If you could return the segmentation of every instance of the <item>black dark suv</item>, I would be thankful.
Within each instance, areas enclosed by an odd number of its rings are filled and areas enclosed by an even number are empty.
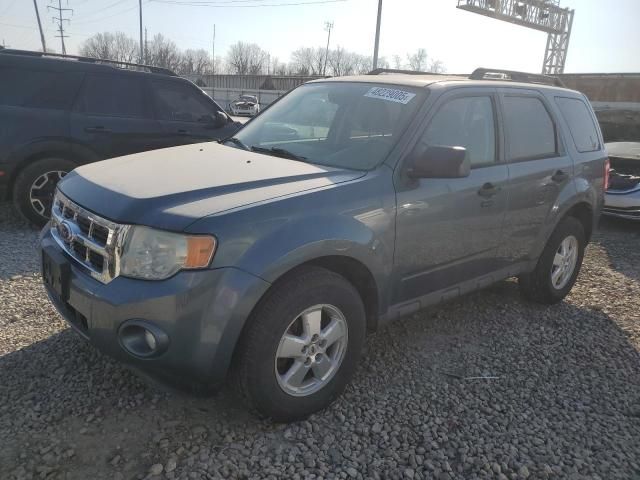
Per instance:
[[[0,201],[12,199],[20,212],[35,224],[42,225],[47,221],[56,184],[67,173],[79,165],[105,159],[154,149],[226,138],[240,127],[214,101],[195,85],[166,69],[79,57],[60,56],[31,52],[3,49],[0,53]]]

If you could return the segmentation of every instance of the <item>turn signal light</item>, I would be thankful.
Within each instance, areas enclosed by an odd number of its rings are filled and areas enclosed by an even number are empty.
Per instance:
[[[203,268],[208,266],[215,250],[215,238],[208,236],[191,236],[187,238],[187,257],[184,266],[186,268]]]

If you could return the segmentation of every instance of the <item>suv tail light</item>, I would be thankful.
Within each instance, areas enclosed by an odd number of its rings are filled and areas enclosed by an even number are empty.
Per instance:
[[[606,158],[604,165],[604,178],[603,187],[605,192],[607,191],[609,187],[610,175],[610,159]]]

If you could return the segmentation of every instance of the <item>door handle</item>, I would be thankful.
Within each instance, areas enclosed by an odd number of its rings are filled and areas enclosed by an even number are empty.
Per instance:
[[[176,132],[180,135],[190,135],[190,131],[184,129],[180,129]]]
[[[479,195],[484,198],[489,198],[495,195],[500,191],[500,187],[497,187],[492,184],[493,183],[487,182],[478,190],[478,195]]]
[[[558,170],[552,175],[551,180],[557,183],[560,183],[566,180],[569,176],[567,173],[561,170]]]
[[[112,133],[112,129],[108,129],[102,126],[96,126],[92,127],[87,127],[83,130],[88,133]]]

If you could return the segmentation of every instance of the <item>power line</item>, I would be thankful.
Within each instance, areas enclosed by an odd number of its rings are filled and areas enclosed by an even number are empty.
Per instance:
[[[52,17],[52,20],[57,20],[58,22],[59,35],[55,36],[61,39],[62,54],[66,56],[66,49],[64,41],[64,38],[68,38],[68,36],[64,35],[64,21],[70,23],[70,19],[64,17],[65,12],[70,12],[73,16],[73,9],[67,8],[63,8],[61,5],[61,0],[58,0],[58,7],[48,5],[47,8],[54,10],[58,12],[58,17]]]
[[[84,21],[86,17],[93,17],[97,14],[101,13],[109,9],[119,5],[126,2],[128,2],[131,0],[119,0],[111,4],[98,9],[76,17],[76,19],[81,19]],[[77,9],[77,4],[76,7]]]
[[[78,22],[74,22],[74,25],[82,25],[99,22],[122,15],[122,14],[127,13],[136,9],[138,9],[138,5],[137,4],[133,6],[126,9],[110,15],[96,19],[86,20]]]
[[[148,0],[151,2],[187,6],[194,6],[214,8],[251,8],[270,7],[293,6],[315,5],[347,2],[349,0],[317,0],[305,2],[277,3],[249,5],[228,4],[212,3],[204,3],[182,2],[175,0]]]

